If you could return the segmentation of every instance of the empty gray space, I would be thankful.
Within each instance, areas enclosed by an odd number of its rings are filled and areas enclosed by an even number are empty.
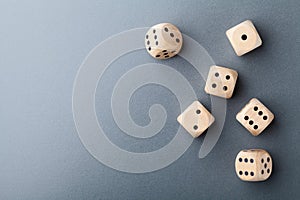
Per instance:
[[[91,199],[276,199],[300,199],[300,145],[299,101],[300,53],[300,1],[199,1],[195,0],[185,1],[104,1],[66,0],[40,1],[36,0],[22,1],[1,0],[0,5],[0,136],[0,200],[23,199],[70,199],[74,200]],[[110,36],[129,29],[154,25],[161,22],[170,22],[179,27],[181,31],[198,41],[208,52],[217,64],[235,69],[240,73],[233,98],[227,101],[227,113],[225,125],[221,136],[217,144],[209,155],[203,159],[198,159],[198,153],[204,137],[197,138],[181,158],[164,169],[146,174],[132,174],[120,172],[107,167],[96,160],[90,155],[81,143],[75,128],[72,113],[72,90],[75,77],[80,65],[89,52],[98,44]],[[129,151],[142,152],[152,151],[162,147],[171,140],[179,126],[175,119],[179,112],[179,106],[175,96],[166,88],[154,85],[147,85],[136,92],[131,99],[130,111],[137,124],[145,125],[149,122],[148,109],[153,103],[160,103],[165,106],[168,113],[167,123],[162,132],[151,138],[143,140],[131,138],[116,127],[109,107],[112,87],[119,77],[134,66],[148,62],[162,62],[153,60],[144,50],[127,55],[114,62],[101,81],[105,83],[104,88],[98,88],[96,95],[96,107],[99,120],[109,138],[116,144]],[[274,163],[274,172],[268,181],[256,183],[243,182],[238,179],[234,170],[234,160],[237,153],[243,148],[263,148],[271,153]],[[260,136],[254,137],[235,120],[235,115],[251,97],[257,97],[275,114],[275,120]],[[241,57],[236,56],[225,35],[224,31],[246,19],[252,19],[263,40],[263,46],[252,52]],[[189,80],[199,98],[210,109],[210,100],[203,90],[205,82],[187,62],[180,58],[172,58],[164,63],[177,69]]]

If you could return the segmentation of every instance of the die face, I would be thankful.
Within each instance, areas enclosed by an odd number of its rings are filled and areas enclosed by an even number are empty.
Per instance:
[[[273,162],[272,164],[272,159],[269,153],[264,150],[261,150],[259,154],[259,158],[258,162],[259,162],[258,170],[259,180],[265,180],[269,178],[272,172],[272,168]]]
[[[259,99],[254,98],[250,100],[250,102],[236,115],[236,119],[253,135],[256,136],[260,134],[272,121],[274,117],[273,113],[266,107],[258,100]]]
[[[247,181],[256,181],[258,178],[257,170],[258,172],[257,165],[257,158],[258,152],[253,150],[243,150],[238,153],[238,154],[235,161],[235,167],[237,176],[242,180]]]
[[[211,66],[208,75],[206,82],[205,88],[205,92],[212,95],[218,96],[224,98],[231,98],[235,87],[238,74],[236,71],[228,68],[217,66]]]
[[[154,26],[150,28],[146,34],[145,39],[145,45],[149,54],[153,57],[157,59],[167,59],[172,57],[178,54],[180,51],[182,47],[182,35],[178,28],[175,26],[169,23],[162,23]]]
[[[161,28],[162,38],[165,43],[167,43],[169,48],[176,50],[181,49],[182,45],[182,35],[178,28],[175,26],[171,24],[167,23],[163,24],[162,23]]]
[[[178,116],[177,120],[194,138],[199,136],[214,122],[214,118],[209,112],[200,102],[196,101],[195,101],[180,115]]]
[[[270,154],[264,150],[260,149],[252,149],[248,150],[243,150],[239,152],[236,158],[235,163],[235,168],[237,176],[242,180],[247,181],[263,181],[267,179],[268,179],[271,174],[272,170],[272,160]]]
[[[247,20],[233,27],[226,31],[226,34],[234,50],[238,56],[241,56],[249,52],[262,45],[262,41],[255,27],[251,21]]]

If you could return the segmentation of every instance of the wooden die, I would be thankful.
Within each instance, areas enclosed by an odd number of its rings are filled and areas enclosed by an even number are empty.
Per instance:
[[[211,66],[208,75],[206,82],[205,88],[205,92],[209,94],[225,98],[227,99],[232,97],[238,75],[238,73],[234,70],[228,68],[217,66]]]
[[[235,170],[237,175],[241,180],[246,181],[263,181],[269,178],[272,172],[272,159],[269,153],[266,151],[262,149],[252,149],[248,150],[244,150],[240,151],[236,157],[235,164]]]
[[[199,136],[213,123],[215,119],[214,118],[210,113],[200,102],[196,101],[195,101],[180,115],[178,116],[177,121],[195,138]]]
[[[238,56],[241,56],[249,52],[262,45],[262,41],[255,27],[251,21],[247,20],[233,27],[226,31],[226,34],[235,52]]]
[[[243,109],[236,115],[236,119],[253,135],[256,136],[260,134],[272,121],[274,117],[273,113],[266,107],[258,100],[258,99],[255,98],[251,99],[249,103],[245,105]]]
[[[145,45],[148,52],[151,56],[157,59],[167,59],[172,57],[178,54],[181,49],[183,42],[182,35],[178,28],[172,24],[168,23],[160,23],[162,24],[158,24],[151,27],[146,34],[145,39]]]

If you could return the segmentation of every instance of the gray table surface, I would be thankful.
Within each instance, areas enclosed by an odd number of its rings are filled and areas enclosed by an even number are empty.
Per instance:
[[[37,0],[21,1],[1,0],[0,5],[0,92],[0,199],[73,199],[247,199],[300,199],[300,145],[299,101],[300,51],[300,1],[221,1],[198,1],[194,0],[184,1],[103,1],[65,0],[41,1]],[[234,97],[227,102],[227,115],[222,135],[211,153],[205,159],[199,159],[198,154],[203,138],[196,139],[184,154],[170,166],[154,172],[139,174],[125,173],[109,168],[92,157],[81,143],[76,130],[72,113],[72,90],[75,77],[80,65],[91,49],[110,36],[129,29],[148,26],[165,21],[175,24],[186,34],[198,41],[208,52],[217,64],[234,68],[240,73]],[[147,85],[143,87],[132,96],[130,108],[133,119],[139,124],[144,125],[149,122],[147,114],[150,105],[159,102],[168,110],[167,126],[163,129],[165,137],[159,134],[150,139],[131,140],[114,125],[109,107],[110,89],[121,74],[135,65],[153,61],[145,51],[139,51],[113,64],[103,79],[105,83],[96,101],[97,114],[106,131],[112,133],[109,137],[115,144],[130,151],[152,151],[162,146],[171,139],[180,125],[173,119],[179,114],[178,101],[166,88],[154,85]],[[268,181],[257,183],[242,182],[236,176],[234,169],[234,159],[239,150],[252,147],[263,148],[270,152],[274,161],[274,172]],[[258,97],[272,110],[277,118],[262,135],[253,138],[235,119],[235,115],[251,97]],[[246,19],[253,20],[264,42],[262,47],[242,57],[236,57],[225,35],[227,29]],[[190,82],[198,96],[205,95],[203,91],[204,80],[189,65],[178,59],[178,63],[171,60],[166,62],[182,72]],[[205,104],[209,107],[209,97],[205,97]]]

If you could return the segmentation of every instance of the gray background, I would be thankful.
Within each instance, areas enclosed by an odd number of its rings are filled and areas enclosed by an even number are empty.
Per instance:
[[[0,0],[0,92],[0,199],[157,199],[223,199],[227,197],[234,199],[299,199],[300,129],[299,116],[300,36],[300,1],[176,1],[87,1],[83,0],[23,1]],[[111,169],[98,162],[88,153],[79,140],[72,117],[72,89],[75,76],[81,63],[90,50],[103,40],[112,35],[132,28],[149,26],[161,22],[170,22],[176,25],[186,34],[198,41],[209,53],[217,64],[233,68],[239,71],[239,79],[234,97],[228,101],[228,111],[224,129],[219,141],[211,153],[203,160],[198,159],[198,152],[204,137],[197,138],[183,156],[167,168],[147,174],[128,174]],[[131,114],[138,124],[148,124],[147,112],[150,105],[159,102],[166,107],[168,114],[167,126],[154,139],[144,140],[134,140],[120,131],[113,122],[110,110],[106,107],[110,102],[111,88],[120,76],[135,65],[153,61],[144,50],[124,56],[116,61],[102,79],[106,85],[98,90],[96,106],[100,122],[113,142],[125,149],[138,152],[151,151],[161,147],[173,137],[179,125],[174,119],[179,113],[179,105],[172,93],[163,87],[148,85],[142,88],[133,95],[131,102]],[[274,172],[268,181],[257,183],[242,182],[236,176],[234,170],[234,159],[239,150],[252,147],[263,148],[270,152],[274,161]],[[272,110],[277,118],[260,137],[252,137],[235,119],[235,115],[251,97],[258,97]],[[253,20],[263,40],[263,46],[240,58],[235,55],[225,35],[225,30],[246,19]],[[209,97],[203,92],[204,80],[180,57],[164,62],[175,68],[188,78],[205,105],[210,108]]]

